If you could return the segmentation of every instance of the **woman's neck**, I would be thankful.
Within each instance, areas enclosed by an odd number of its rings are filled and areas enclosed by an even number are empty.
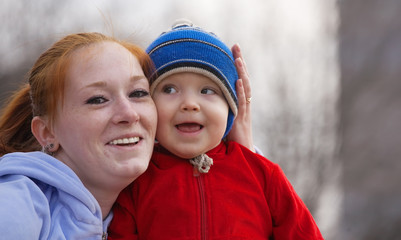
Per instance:
[[[104,191],[96,191],[89,189],[97,201],[101,209],[102,213],[102,219],[105,219],[109,214],[117,198],[120,191],[116,192]]]

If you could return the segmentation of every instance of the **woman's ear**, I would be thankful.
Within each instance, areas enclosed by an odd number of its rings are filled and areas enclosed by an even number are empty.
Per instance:
[[[32,120],[31,125],[31,130],[33,134],[37,140],[44,149],[48,151],[53,152],[57,151],[57,150],[59,146],[58,142],[53,132],[52,128],[49,124],[49,121],[45,118],[39,116],[35,116]]]

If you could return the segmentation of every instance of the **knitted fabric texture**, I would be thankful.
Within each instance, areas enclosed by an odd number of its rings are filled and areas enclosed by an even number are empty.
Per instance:
[[[197,170],[201,173],[208,173],[208,172],[210,169],[211,165],[213,165],[213,159],[209,157],[209,156],[205,154],[202,154],[190,160],[189,161],[193,166],[197,168]]]
[[[212,33],[207,32],[198,27],[186,24],[175,25],[170,31],[163,33],[153,42],[149,46],[146,50],[155,65],[156,70],[151,77],[150,82],[150,90],[151,94],[160,82],[165,78],[173,74],[183,72],[191,72],[203,75],[209,78],[217,84],[221,89],[230,108],[228,116],[226,129],[223,138],[228,134],[232,127],[234,119],[238,111],[238,102],[236,94],[235,85],[238,78],[233,56],[229,48]]]

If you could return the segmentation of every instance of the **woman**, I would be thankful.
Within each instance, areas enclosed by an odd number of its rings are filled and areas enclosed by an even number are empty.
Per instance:
[[[3,111],[0,120],[0,149],[2,157],[0,161],[0,234],[4,239],[97,239],[106,238],[107,227],[112,217],[111,208],[121,190],[146,170],[152,153],[156,126],[156,110],[149,93],[148,75],[152,65],[146,53],[140,47],[97,33],[82,33],[67,36],[57,42],[39,57],[29,74],[29,83],[23,86],[12,98]]]

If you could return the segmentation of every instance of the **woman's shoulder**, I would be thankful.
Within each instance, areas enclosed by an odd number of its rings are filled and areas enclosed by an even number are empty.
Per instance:
[[[60,235],[74,233],[77,226],[83,229],[94,229],[97,231],[101,223],[101,211],[99,206],[95,199],[83,185],[77,176],[70,173],[71,170],[58,160],[40,152],[26,154],[24,153],[16,153],[5,155],[0,161],[0,233],[6,233],[6,239],[38,239],[51,233],[52,234]],[[62,223],[63,227],[55,231],[49,229]],[[69,218],[73,218],[75,220],[64,222]],[[17,231],[22,225],[23,229]]]
[[[70,198],[83,203],[92,209],[97,208],[97,203],[91,193],[87,190],[78,177],[69,167],[60,161],[42,152],[32,152],[28,153],[12,153],[3,156],[0,161],[0,185],[9,187],[10,191],[16,191],[15,194],[27,195],[31,196],[32,201],[39,199],[48,205],[56,202],[50,199],[62,197]],[[63,204],[74,204],[70,201]]]
[[[19,175],[4,175],[0,177],[0,217],[0,231],[5,239],[38,239],[42,227],[42,223],[48,218],[48,202],[44,194],[35,182],[27,176]]]
[[[0,199],[0,211],[11,212],[15,212],[15,214],[26,211],[27,216],[29,216],[30,211],[37,211],[33,209],[42,205],[37,203],[42,202],[47,205],[47,200],[43,191],[43,185],[41,181],[34,177],[37,170],[38,169],[29,165],[27,154],[23,153],[11,153],[3,156],[0,160],[0,196],[2,196]]]

